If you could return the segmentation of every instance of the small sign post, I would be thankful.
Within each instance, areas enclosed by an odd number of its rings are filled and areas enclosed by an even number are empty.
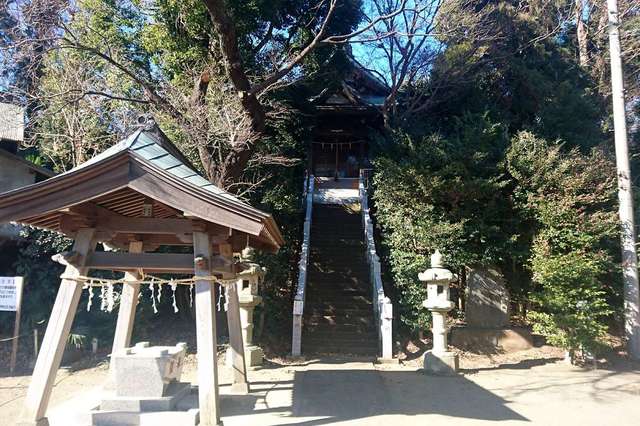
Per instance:
[[[21,303],[23,288],[23,277],[0,277],[0,311],[8,311],[16,313],[15,317],[13,338],[12,345],[12,350],[10,360],[10,372],[13,372],[15,368],[18,346],[20,327]]]

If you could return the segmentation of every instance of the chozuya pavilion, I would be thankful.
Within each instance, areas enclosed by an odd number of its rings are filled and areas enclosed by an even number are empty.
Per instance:
[[[78,167],[44,181],[0,195],[0,222],[13,221],[63,233],[74,240],[73,251],[59,256],[59,261],[66,265],[28,391],[20,425],[48,425],[46,413],[52,388],[83,288],[90,270],[112,270],[125,272],[112,354],[129,347],[140,286],[145,274],[162,273],[191,274],[190,285],[195,285],[197,344],[199,421],[201,425],[218,425],[220,421],[216,349],[215,283],[228,284],[242,271],[244,263],[233,256],[248,246],[262,250],[277,251],[284,241],[272,216],[250,206],[204,179],[153,122],[149,122],[124,140]],[[227,285],[227,315],[232,352],[233,388],[240,392],[248,392],[236,285]],[[159,246],[192,246],[194,254],[153,253]],[[121,251],[94,251],[99,241]]]

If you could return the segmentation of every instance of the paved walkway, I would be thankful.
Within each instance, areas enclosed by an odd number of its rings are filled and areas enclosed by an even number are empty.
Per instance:
[[[550,364],[530,367],[527,363],[494,370],[472,372],[456,377],[428,377],[412,368],[375,366],[367,363],[316,363],[292,372],[289,380],[260,381],[253,387],[256,392],[252,398],[223,399],[224,425],[326,425],[330,424],[379,426],[398,425],[480,425],[499,421],[503,424],[576,425],[637,425],[640,420],[640,371],[618,372],[602,370],[586,371],[561,364]]]
[[[369,362],[310,361],[304,366],[274,366],[251,372],[252,392],[247,396],[225,395],[229,388],[229,372],[221,366],[223,420],[226,426],[255,425],[384,425],[430,425],[481,425],[498,421],[502,424],[571,425],[637,425],[640,420],[640,370],[628,368],[624,371],[602,370],[587,371],[560,363],[545,363],[541,361],[526,361],[494,369],[467,371],[457,377],[427,377],[414,368],[399,366],[375,366]],[[69,412],[89,403],[98,395],[88,387],[106,372],[83,370],[60,382],[55,389],[51,413],[52,426],[71,426]],[[12,425],[21,402],[20,397],[5,402],[3,391],[11,378],[2,378],[0,382],[0,425]],[[186,369],[186,380],[195,378],[195,370]]]

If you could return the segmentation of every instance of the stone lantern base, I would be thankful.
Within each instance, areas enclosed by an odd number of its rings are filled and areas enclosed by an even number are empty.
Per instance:
[[[455,375],[459,368],[458,354],[448,351],[446,352],[434,353],[431,349],[425,353],[423,358],[424,364],[424,369],[427,374],[442,375]]]
[[[253,367],[262,365],[264,354],[262,348],[253,345],[245,348],[245,357],[246,363],[248,367]]]
[[[244,353],[245,351],[245,363],[247,367],[254,367],[261,366],[263,361],[264,353],[261,347],[253,345],[245,347]],[[225,362],[227,366],[232,366],[232,351],[230,348],[226,351],[225,358]]]

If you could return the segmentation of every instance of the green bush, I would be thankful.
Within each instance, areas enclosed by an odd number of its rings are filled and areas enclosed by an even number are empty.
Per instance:
[[[508,198],[503,195],[507,183],[497,169],[508,143],[503,128],[490,122],[485,115],[469,115],[458,120],[454,131],[448,138],[432,135],[421,138],[397,131],[389,143],[380,145],[375,164],[373,197],[376,209],[376,219],[382,230],[381,235],[392,278],[397,290],[396,300],[401,322],[404,327],[414,331],[427,327],[430,320],[429,312],[421,306],[425,296],[424,284],[418,281],[417,274],[429,266],[428,260],[431,253],[437,248],[443,253],[447,266],[460,271],[465,265],[476,264],[492,265],[505,259],[508,253],[517,251],[510,236],[513,218]]]
[[[507,168],[515,182],[514,199],[521,215],[533,225],[532,254],[528,264],[532,274],[535,287],[531,297],[533,309],[529,316],[536,331],[546,336],[551,343],[570,350],[583,349],[593,352],[597,351],[607,330],[606,321],[613,312],[610,305],[619,288],[618,275],[612,254],[617,250],[617,218],[615,212],[615,165],[598,149],[584,155],[574,149],[564,153],[560,144],[550,144],[528,132],[521,132],[514,139],[507,155]]]

